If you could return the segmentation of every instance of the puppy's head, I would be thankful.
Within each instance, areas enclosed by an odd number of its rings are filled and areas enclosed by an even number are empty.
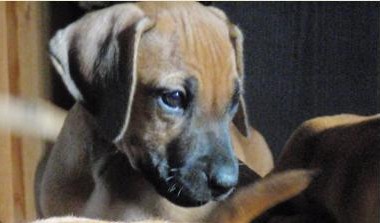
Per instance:
[[[138,5],[126,4],[116,6],[89,14],[56,34],[50,44],[53,61],[71,93],[93,114],[103,134],[128,156],[130,163],[150,180],[158,192],[174,203],[185,206],[194,206],[225,197],[234,189],[238,179],[238,164],[233,152],[229,128],[232,121],[243,134],[247,135],[247,123],[241,94],[243,73],[242,58],[242,38],[238,29],[229,23],[223,13],[217,9],[204,7],[196,3],[139,3]]]

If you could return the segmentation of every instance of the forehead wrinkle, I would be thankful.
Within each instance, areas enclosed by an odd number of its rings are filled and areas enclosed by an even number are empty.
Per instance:
[[[203,74],[199,76],[203,84],[201,90],[202,97],[201,102],[205,111],[215,117],[225,112],[225,107],[228,103],[228,101],[222,99],[227,99],[232,92],[233,85],[231,84],[233,76],[234,55],[232,49],[228,52],[228,47],[217,43],[224,43],[227,41],[218,39],[219,35],[215,38],[211,34],[211,38],[205,38],[205,44],[202,48],[206,49],[208,52],[202,54],[205,57],[199,56],[200,59],[197,64],[201,66],[200,69]]]
[[[181,45],[180,47],[183,55],[188,63],[192,63],[196,66],[198,66],[202,73],[207,73],[207,75],[215,75],[226,69],[225,66],[230,66],[226,57],[230,57],[233,50],[232,45],[229,41],[228,32],[221,33],[221,31],[215,28],[215,24],[201,23],[201,21],[194,21],[187,19],[185,23],[185,27],[186,32],[181,35],[185,40],[181,41]]]
[[[179,42],[183,44],[183,46],[182,48],[187,49],[191,47],[189,46],[193,46],[195,45],[193,35],[192,36],[193,31],[190,24],[189,25],[189,21],[186,20],[186,16],[179,16],[179,18],[177,20],[177,25],[178,23],[181,28],[182,26],[181,32],[182,30],[182,35],[178,35],[181,36],[181,41]]]

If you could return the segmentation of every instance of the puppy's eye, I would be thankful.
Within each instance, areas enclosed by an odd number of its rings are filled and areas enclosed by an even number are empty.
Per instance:
[[[171,109],[183,109],[185,106],[185,96],[183,92],[176,90],[175,91],[171,91],[162,93],[160,99],[164,106]]]

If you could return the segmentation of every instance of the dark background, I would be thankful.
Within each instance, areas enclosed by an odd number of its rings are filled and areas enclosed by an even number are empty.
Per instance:
[[[380,2],[214,2],[213,5],[224,10],[231,20],[240,27],[245,35],[245,66],[246,74],[245,85],[246,89],[245,96],[251,122],[266,138],[276,158],[293,130],[305,120],[317,116],[344,113],[353,113],[366,115],[380,112],[380,61],[379,57],[380,49],[379,43],[380,37],[379,31],[380,25]],[[86,11],[79,8],[77,3],[51,3],[52,28],[51,34],[80,17]],[[65,108],[69,108],[73,102],[56,74],[53,80],[53,100],[59,105]]]
[[[291,133],[304,120],[317,116],[342,113],[371,114],[380,112],[379,81],[379,54],[380,50],[379,43],[380,11],[379,2],[366,3],[362,2],[302,2],[269,2],[235,3],[214,3],[226,12],[232,21],[238,24],[245,34],[246,99],[249,111],[251,123],[261,131],[266,138],[273,151],[277,155]]]

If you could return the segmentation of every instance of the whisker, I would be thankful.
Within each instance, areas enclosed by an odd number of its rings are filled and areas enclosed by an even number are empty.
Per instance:
[[[170,171],[173,172],[177,172],[178,170],[178,168],[171,168]]]
[[[174,178],[174,176],[170,176],[166,178],[165,181],[168,182],[172,179]]]
[[[182,186],[179,191],[177,195],[178,198],[180,194],[183,189],[183,186]]]
[[[176,188],[176,183],[175,183],[169,188],[169,192],[173,192]]]

